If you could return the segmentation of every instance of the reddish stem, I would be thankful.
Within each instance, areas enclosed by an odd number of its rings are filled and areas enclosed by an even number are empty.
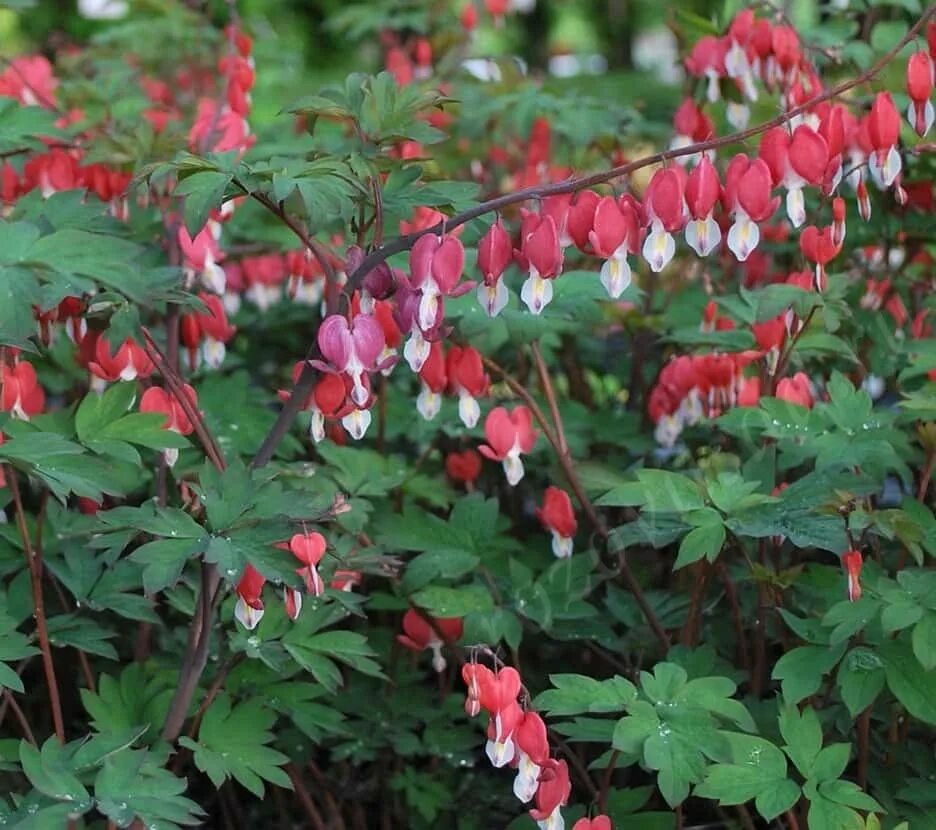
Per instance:
[[[40,551],[33,547],[29,533],[17,477],[12,467],[8,467],[6,476],[10,486],[14,502],[16,523],[22,540],[30,574],[30,581],[38,639],[43,663],[55,733],[60,743],[65,744],[65,733],[61,702],[47,626],[42,585],[43,567]]]

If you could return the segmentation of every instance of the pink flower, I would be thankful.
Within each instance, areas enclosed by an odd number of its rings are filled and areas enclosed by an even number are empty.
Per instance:
[[[334,314],[327,317],[320,326],[317,339],[320,351],[338,373],[348,374],[353,383],[351,398],[359,406],[364,406],[370,395],[370,390],[365,384],[366,374],[383,367],[377,363],[385,347],[383,329],[372,315],[356,314],[350,324],[343,315]],[[315,362],[316,367],[329,372],[329,367]]]
[[[286,547],[302,565],[296,572],[302,579],[307,593],[315,597],[320,596],[324,593],[324,584],[317,570],[317,566],[323,557],[327,548],[327,543],[324,537],[319,532],[308,532],[292,535]],[[302,594],[294,588],[284,587],[284,599],[287,615],[294,620],[298,618],[302,604]]]
[[[456,237],[425,234],[416,241],[410,253],[410,281],[412,288],[421,292],[417,318],[420,329],[425,333],[435,326],[438,318],[445,315],[442,311],[442,299],[446,296],[458,296],[473,287],[467,283],[457,289],[464,267],[464,247]]]
[[[528,272],[528,277],[524,283],[521,292],[521,298],[533,314],[540,314],[545,306],[551,301],[553,294],[551,280],[560,275],[563,265],[563,256],[556,225],[553,216],[524,211],[521,226],[521,248],[514,253],[520,267]]]
[[[721,195],[721,187],[715,167],[707,157],[703,157],[699,163],[689,174],[686,184],[685,195],[687,206],[691,219],[687,224],[685,230],[685,238],[688,245],[701,257],[708,256],[718,245],[721,239],[721,232],[717,222],[713,216],[714,209]]]
[[[571,239],[578,249],[585,253],[591,252],[590,243],[590,234],[593,229],[596,209],[601,199],[595,191],[586,189],[577,193],[570,207],[567,222],[567,229]]]
[[[862,590],[860,582],[860,578],[863,562],[862,556],[860,552],[855,550],[850,550],[841,555],[842,563],[846,571],[847,576],[848,588],[847,592],[849,601],[854,602],[861,598]]]
[[[888,92],[882,92],[877,95],[867,118],[868,139],[872,150],[868,159],[869,170],[877,186],[883,189],[891,186],[900,174],[902,167],[902,160],[896,145],[899,139],[900,118],[891,96]]]
[[[759,150],[759,156],[769,167],[774,185],[781,185],[787,189],[786,207],[788,216],[794,227],[802,225],[806,217],[803,189],[806,185],[818,186],[822,183],[829,160],[829,148],[824,138],[807,125],[799,125],[791,136],[785,127],[775,127],[763,135]]]
[[[543,506],[536,509],[536,515],[543,527],[552,533],[552,548],[554,555],[558,558],[566,558],[571,556],[573,548],[573,539],[577,530],[577,522],[569,495],[563,489],[553,486],[548,486],[544,494]]]
[[[266,578],[259,573],[252,565],[247,564],[243,573],[236,587],[238,599],[235,606],[234,616],[247,630],[253,630],[260,623],[264,613],[264,607],[261,597]]]
[[[823,292],[825,288],[825,266],[841,251],[841,244],[836,244],[834,228],[831,226],[820,229],[812,225],[805,228],[800,235],[800,249],[809,261],[815,264],[815,282],[817,291]]]
[[[90,371],[97,377],[107,382],[126,381],[132,381],[149,377],[156,368],[143,348],[130,338],[126,339],[118,349],[116,354],[111,353],[110,346],[104,337],[99,337],[96,341],[94,356],[95,360],[88,363]]]
[[[517,773],[513,787],[514,794],[521,802],[528,803],[533,799],[538,788],[541,765],[549,759],[549,746],[546,726],[542,719],[536,712],[527,711],[514,733],[514,741],[516,748]]]
[[[779,399],[807,408],[812,408],[814,400],[809,379],[805,373],[799,372],[791,378],[784,378],[777,384],[775,396]]]
[[[641,207],[631,195],[625,194],[618,199],[608,196],[601,198],[595,206],[592,222],[592,229],[588,235],[592,251],[598,256],[606,258],[601,270],[600,279],[610,297],[617,299],[630,284],[632,276],[627,255],[638,251],[644,217]]]
[[[478,286],[478,302],[490,317],[496,317],[508,303],[508,292],[501,277],[513,259],[512,242],[510,236],[504,228],[502,221],[499,217],[478,243],[478,266],[484,277],[482,284]]]
[[[770,170],[762,159],[749,160],[745,154],[738,154],[731,160],[726,171],[724,193],[723,197],[726,209],[733,215],[734,221],[728,233],[728,246],[740,262],[744,262],[757,245],[760,238],[758,222],[765,221],[771,217],[779,203],[779,197],[771,198],[772,187]]]
[[[461,618],[432,618],[411,608],[405,613],[402,624],[405,633],[397,636],[397,640],[406,647],[414,651],[422,651],[428,648],[433,652],[432,666],[438,674],[446,669],[446,662],[441,653],[442,646],[454,644],[461,638],[463,631],[463,622]]]
[[[23,55],[12,60],[0,77],[0,97],[10,97],[18,99],[23,106],[38,106],[51,109],[56,108],[55,92],[58,82],[54,75],[52,66],[43,55]]]
[[[34,415],[40,414],[45,406],[45,393],[38,381],[34,367],[28,361],[21,361],[11,367],[0,363],[0,411],[9,411],[14,418],[27,421]]]
[[[431,421],[438,413],[441,406],[442,397],[449,381],[446,372],[446,360],[441,340],[431,343],[429,355],[419,371],[419,375],[421,382],[421,390],[417,398],[417,410],[426,421]]]
[[[216,294],[223,294],[226,286],[226,278],[224,270],[217,264],[223,259],[223,255],[208,225],[207,225],[192,238],[184,226],[179,227],[177,238],[183,256],[186,276],[190,281],[199,275],[205,287]]]
[[[643,246],[643,255],[653,271],[658,273],[670,262],[675,254],[675,241],[671,233],[681,229],[685,226],[687,214],[684,192],[686,177],[685,171],[679,166],[657,170],[650,182],[644,198],[643,203],[650,229]]]
[[[182,406],[176,398],[161,388],[153,386],[146,390],[140,400],[140,413],[158,413],[167,416],[162,428],[184,436],[193,433],[194,426]],[[183,389],[186,399],[191,405],[192,409],[197,409],[197,394],[191,386],[184,384]],[[178,457],[178,448],[168,448],[163,451],[166,461],[169,467],[173,467]]]
[[[487,459],[501,461],[509,484],[514,487],[523,477],[524,471],[520,455],[531,451],[537,441],[538,433],[533,429],[531,411],[525,406],[521,405],[508,412],[504,407],[497,407],[489,412],[485,424],[485,435],[489,444],[479,446],[479,450]]]
[[[590,819],[586,817],[581,818],[573,825],[572,830],[613,830],[611,819],[606,815],[599,815]]]
[[[470,429],[475,427],[480,417],[480,407],[476,399],[487,394],[490,381],[484,370],[480,353],[472,347],[453,346],[446,357],[446,369],[449,387],[459,398],[459,416],[465,426]]]
[[[934,68],[930,55],[923,51],[918,51],[909,58],[907,68],[906,88],[910,101],[907,117],[912,127],[921,137],[926,135],[934,122],[934,109],[930,99],[933,89],[933,80]]]
[[[567,803],[571,793],[571,784],[567,765],[564,760],[547,759],[543,763],[539,778],[539,784],[536,794],[536,807],[530,811],[530,816],[548,830],[561,827],[560,808]]]

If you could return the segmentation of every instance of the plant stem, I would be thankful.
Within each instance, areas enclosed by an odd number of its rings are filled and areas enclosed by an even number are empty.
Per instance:
[[[326,826],[321,814],[304,782],[301,774],[294,764],[290,763],[285,768],[296,793],[310,822],[311,827],[315,830],[326,830]]]
[[[568,453],[568,448],[557,400],[551,378],[540,350],[537,341],[532,341],[531,347],[536,367],[539,375],[543,393],[547,401],[561,452]]]
[[[600,788],[597,799],[597,804],[599,812],[604,813],[607,807],[607,798],[610,787],[612,777],[620,754],[619,750],[614,749],[611,753],[603,775]]]
[[[34,548],[30,538],[17,477],[13,468],[8,466],[6,475],[12,493],[15,509],[16,523],[22,540],[30,574],[30,582],[37,633],[48,691],[51,711],[56,737],[60,743],[65,744],[65,733],[61,702],[47,626],[42,585],[43,567],[40,551]]]
[[[867,707],[857,718],[857,751],[858,755],[857,778],[858,785],[863,790],[867,790],[870,743],[870,723],[871,707]]]
[[[35,747],[37,743],[28,721],[21,708],[16,701],[10,689],[4,689],[3,692],[6,704],[13,713],[15,718],[19,724],[25,739]]]
[[[542,410],[527,389],[495,362],[487,358],[483,358],[484,365],[501,376],[510,389],[516,393],[530,409],[534,417],[540,425],[547,439],[552,446],[568,483],[595,531],[606,544],[610,538],[610,534],[584,490],[575,469],[574,462],[567,449],[563,452],[558,438]],[[620,552],[617,556],[619,572],[642,612],[646,620],[665,652],[670,647],[670,638],[647,600],[639,583],[626,560],[624,553]]]

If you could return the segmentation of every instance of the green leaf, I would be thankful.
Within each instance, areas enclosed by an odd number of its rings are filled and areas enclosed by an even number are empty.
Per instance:
[[[797,647],[783,655],[774,666],[772,678],[781,682],[784,699],[790,703],[795,704],[818,691],[824,677],[840,660],[846,649],[846,643],[843,642],[829,648],[810,645]]]
[[[553,716],[575,715],[585,713],[619,712],[636,699],[637,693],[636,687],[629,681],[619,676],[601,681],[583,675],[571,674],[550,674],[550,680],[555,688],[545,691],[538,696],[534,702],[536,709],[544,711]]]
[[[488,590],[478,584],[457,588],[453,588],[442,586],[431,586],[416,592],[412,597],[414,603],[430,612],[434,617],[461,617],[472,612],[489,610],[495,606]]]
[[[934,683],[936,683],[936,670],[926,671],[916,658],[909,644],[901,640],[885,640],[878,649],[879,656],[883,660],[887,684],[890,690],[911,715],[930,725],[936,725],[936,699],[933,694]]]
[[[38,649],[30,645],[27,637],[16,630],[16,621],[5,614],[0,614],[0,688],[4,687],[20,693],[25,691],[23,683],[19,675],[7,662],[19,661],[39,653]]]
[[[133,405],[137,394],[137,385],[133,383],[117,383],[111,385],[102,395],[90,391],[80,403],[75,415],[75,427],[78,438],[83,444],[98,438],[97,431],[117,420],[129,411]]]
[[[57,739],[53,737],[45,741],[40,750],[24,740],[20,743],[19,757],[24,773],[34,787],[45,795],[55,800],[73,802],[82,809],[87,809],[81,806],[89,802],[89,794],[73,772],[71,761],[64,747],[60,745]]]
[[[858,647],[851,650],[844,658],[840,664],[837,676],[837,682],[844,702],[851,716],[856,717],[873,703],[885,685],[885,673],[883,663],[874,651],[865,647]]]
[[[936,668],[936,612],[928,610],[923,617],[914,627],[911,640],[914,655],[926,671],[931,671]]]
[[[792,703],[787,702],[781,706],[779,718],[779,727],[786,744],[783,748],[801,774],[806,777],[822,747],[822,730],[817,715],[811,707],[807,707],[801,714]]]
[[[196,172],[180,180],[174,190],[174,196],[185,196],[183,216],[186,229],[192,238],[203,229],[211,211],[220,209],[222,198],[233,177],[231,173],[212,171]]]
[[[265,791],[263,780],[288,790],[292,788],[290,780],[281,767],[289,761],[288,757],[268,746],[275,738],[271,729],[276,719],[276,713],[267,708],[264,699],[254,698],[232,708],[230,698],[225,694],[220,694],[207,710],[200,726],[197,742],[184,737],[179,742],[193,751],[196,766],[209,777],[216,787],[220,787],[226,779],[233,778],[260,799]]]
[[[100,812],[120,827],[128,827],[137,819],[148,827],[196,826],[201,824],[204,813],[198,804],[182,795],[186,788],[186,780],[175,776],[163,766],[164,760],[143,750],[127,749],[105,759],[103,765],[94,782],[96,805]]]
[[[711,562],[716,560],[726,539],[726,532],[719,516],[716,522],[696,527],[685,536],[680,545],[678,555],[673,567],[677,570],[704,558]]]
[[[150,541],[136,549],[130,556],[131,560],[143,566],[142,578],[144,591],[147,595],[152,595],[176,584],[180,578],[184,568],[189,559],[205,549],[205,539],[176,538],[167,538]]]
[[[613,489],[599,500],[598,504],[605,506],[643,506],[647,511],[666,513],[682,513],[705,506],[699,486],[688,477],[664,470],[650,469],[637,470],[638,485],[622,485]]]
[[[811,765],[808,777],[820,782],[836,780],[841,776],[848,764],[851,750],[851,745],[847,743],[837,743],[824,747],[818,754]]]

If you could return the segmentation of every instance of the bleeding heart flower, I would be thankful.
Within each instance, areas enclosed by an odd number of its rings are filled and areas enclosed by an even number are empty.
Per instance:
[[[552,548],[554,555],[558,558],[566,558],[572,555],[573,547],[573,541],[577,528],[577,522],[569,495],[563,489],[553,486],[548,486],[545,492],[543,506],[536,509],[536,515],[544,528],[552,533]]]
[[[876,97],[866,121],[868,138],[872,149],[868,159],[869,170],[876,184],[882,189],[890,187],[900,174],[902,167],[902,160],[896,145],[899,139],[900,117],[890,94],[882,91]]]
[[[557,228],[553,216],[524,211],[521,226],[521,248],[514,253],[520,267],[529,274],[522,287],[521,298],[533,314],[540,314],[545,306],[551,301],[553,294],[551,280],[560,275],[563,265],[563,254],[560,246]]]
[[[296,572],[302,579],[307,593],[315,597],[320,596],[325,592],[324,584],[317,570],[317,566],[326,553],[327,543],[323,535],[316,532],[306,532],[292,535],[286,547],[302,565]],[[302,605],[302,593],[287,586],[284,590],[287,615],[294,620],[298,618]]]
[[[455,236],[438,236],[426,233],[417,240],[410,252],[410,282],[413,289],[421,292],[417,319],[420,328],[424,333],[435,327],[440,316],[444,316],[441,310],[442,298],[446,296],[457,296],[472,288],[473,284],[466,283],[458,287],[464,266],[464,246]]]
[[[581,818],[573,825],[572,830],[613,830],[611,819],[606,815],[599,815],[590,819],[586,817]]]
[[[578,249],[584,253],[591,253],[589,236],[594,226],[594,218],[596,210],[601,198],[595,191],[587,189],[579,192],[575,195],[569,209],[567,227],[570,237]]]
[[[484,370],[481,355],[477,350],[469,346],[463,347],[453,346],[446,357],[446,368],[450,390],[459,397],[459,417],[469,430],[475,427],[480,417],[480,408],[477,399],[487,394],[490,382]]]
[[[435,618],[411,608],[405,614],[402,622],[404,634],[398,635],[397,639],[401,644],[414,651],[431,650],[433,654],[432,665],[438,674],[446,669],[446,662],[441,653],[442,646],[456,643],[461,638],[463,631],[463,622],[461,618]]]
[[[750,160],[743,154],[738,154],[731,160],[726,171],[724,194],[725,208],[734,216],[734,221],[728,232],[727,244],[740,262],[744,262],[757,245],[760,238],[760,231],[757,223],[769,219],[775,211],[780,199],[771,195],[772,183],[770,171],[766,163],[761,159]]]
[[[9,411],[14,418],[27,421],[34,415],[40,414],[45,406],[45,393],[38,381],[34,367],[28,361],[20,361],[11,367],[0,363],[0,411]]]
[[[571,793],[571,784],[567,765],[564,760],[547,759],[542,763],[539,779],[539,784],[536,794],[536,808],[529,811],[532,818],[539,823],[541,830],[560,830],[563,826],[561,815],[561,807],[567,803]]]
[[[834,228],[831,226],[819,229],[815,226],[807,226],[800,235],[800,248],[806,258],[815,264],[815,271],[816,289],[820,292],[824,291],[825,285],[825,267],[841,250],[840,244],[836,244]]]
[[[933,63],[929,55],[923,51],[918,51],[909,58],[907,68],[906,88],[910,101],[907,117],[912,127],[921,137],[926,135],[934,122],[934,109],[930,99],[933,89]]]
[[[800,124],[790,136],[785,127],[776,127],[764,134],[760,144],[759,157],[765,161],[770,169],[774,185],[781,185],[787,189],[787,214],[794,227],[799,227],[806,219],[803,189],[806,185],[819,186],[823,181],[829,161],[829,150],[825,140],[821,135],[808,126]]]
[[[223,259],[223,254],[208,224],[192,238],[183,224],[178,230],[177,239],[183,257],[185,274],[189,282],[200,276],[205,288],[216,294],[224,294],[226,282],[225,272],[218,263]]]
[[[683,168],[677,166],[657,170],[648,186],[643,203],[650,229],[643,246],[643,256],[655,273],[660,272],[672,259],[675,254],[675,241],[671,233],[684,228],[687,217],[687,210],[684,197],[686,174]]]
[[[775,397],[806,408],[812,408],[814,400],[809,379],[805,373],[799,372],[791,378],[785,378],[779,381],[776,388]]]
[[[479,450],[487,459],[501,461],[509,484],[514,487],[523,477],[524,471],[520,455],[531,451],[538,439],[538,432],[533,429],[531,411],[525,406],[521,405],[508,412],[504,407],[497,407],[489,412],[485,424],[485,435],[489,444],[479,446]]]
[[[461,452],[453,452],[446,455],[445,466],[446,474],[454,481],[464,483],[469,490],[473,488],[474,483],[480,475],[482,467],[482,458],[476,450],[468,449]]]
[[[721,232],[717,222],[713,216],[715,206],[721,196],[721,187],[716,169],[708,157],[703,157],[689,175],[686,183],[685,194],[687,207],[691,218],[686,225],[685,232],[686,243],[701,257],[706,257],[717,247],[721,240]]]
[[[372,315],[356,314],[350,324],[343,315],[335,314],[327,317],[320,326],[317,341],[322,354],[338,372],[347,374],[353,382],[351,398],[359,406],[364,406],[371,393],[363,381],[367,372],[376,371],[384,367],[378,362],[385,348],[383,329]],[[314,366],[325,371],[330,371],[328,366],[315,361]]]
[[[604,257],[605,261],[601,268],[600,279],[610,297],[616,300],[631,283],[631,267],[627,258],[628,254],[637,252],[644,218],[639,204],[628,194],[619,199],[609,196],[601,198],[595,206],[591,230],[588,236],[592,250],[597,256]]]
[[[546,726],[542,719],[536,712],[529,711],[524,713],[523,718],[514,733],[514,740],[517,750],[517,773],[513,787],[514,795],[524,803],[529,803],[534,797],[539,785],[540,765],[549,759],[549,746]]]
[[[417,409],[425,421],[431,421],[438,413],[441,407],[442,397],[446,389],[448,381],[446,370],[446,359],[441,341],[436,341],[431,344],[429,355],[419,371],[419,375],[421,382],[421,389],[417,399]]]
[[[96,360],[89,362],[88,367],[95,376],[105,381],[111,382],[120,381],[131,381],[149,377],[156,368],[142,347],[129,338],[119,347],[116,354],[112,356],[109,344],[102,336],[96,340],[94,356]]]
[[[508,303],[508,291],[502,280],[502,275],[513,259],[512,241],[499,217],[496,222],[491,226],[479,242],[477,261],[484,278],[482,283],[478,288],[478,302],[490,317],[496,317]]]
[[[260,622],[264,613],[264,607],[261,597],[266,578],[259,573],[252,565],[247,564],[243,573],[236,587],[238,598],[234,611],[235,617],[246,629],[253,630]]]
[[[162,428],[183,435],[192,434],[194,426],[182,406],[176,398],[161,388],[153,386],[146,390],[140,400],[140,412],[145,413],[155,413],[164,414],[167,418]],[[183,392],[188,402],[193,410],[197,409],[197,394],[191,386],[183,384]],[[169,467],[173,467],[178,457],[178,448],[168,448],[163,451],[166,461]]]
[[[848,586],[847,593],[849,601],[856,602],[862,596],[862,590],[860,582],[860,576],[863,563],[863,559],[861,553],[855,550],[850,550],[842,554],[841,559],[847,575],[847,580]]]

